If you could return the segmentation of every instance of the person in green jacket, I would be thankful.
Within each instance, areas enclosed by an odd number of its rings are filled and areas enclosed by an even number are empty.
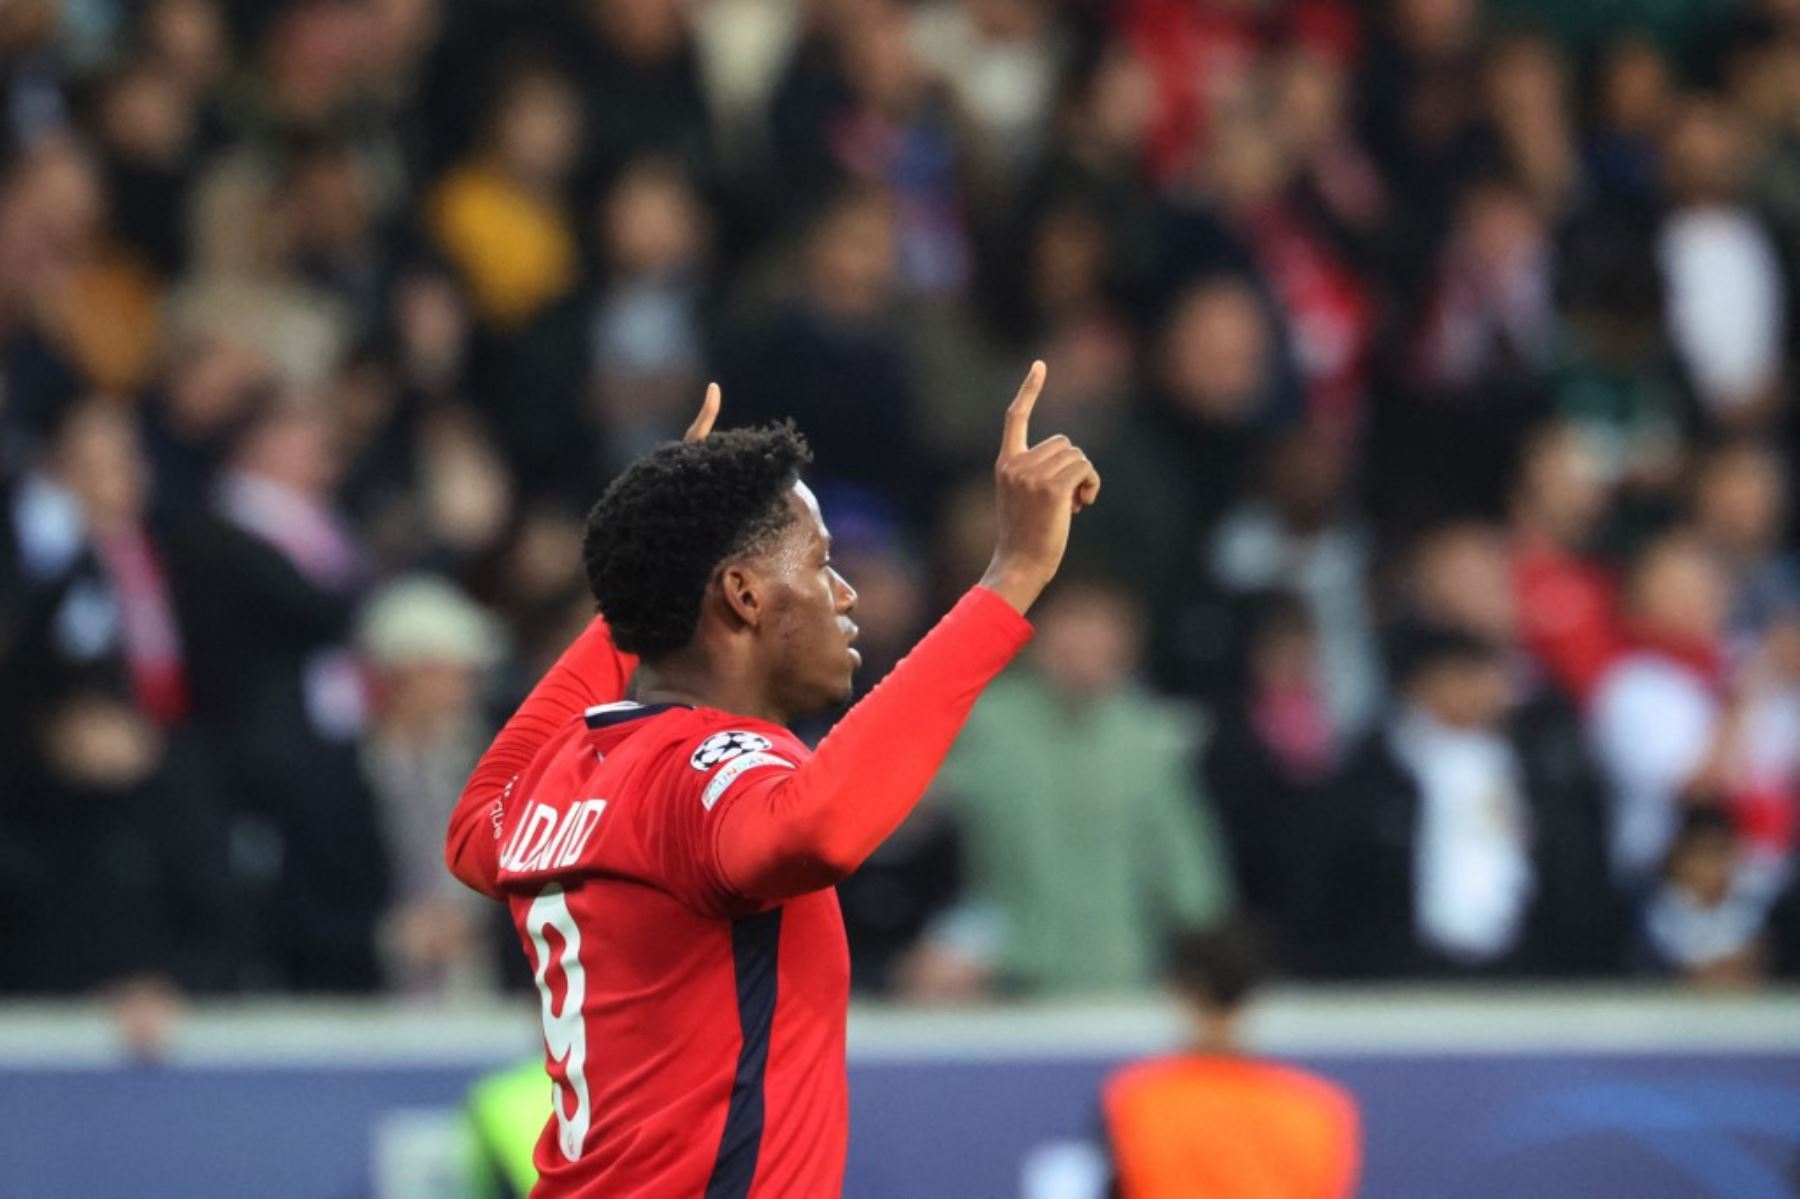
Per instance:
[[[962,835],[966,880],[963,900],[935,923],[897,972],[900,994],[918,1000],[964,1000],[995,992],[1055,995],[1143,990],[1157,980],[1161,949],[1174,929],[1212,924],[1229,913],[1233,893],[1218,823],[1192,768],[1198,721],[1184,709],[1148,693],[1132,679],[1141,656],[1142,620],[1122,587],[1091,580],[1071,580],[1045,599],[1030,655],[988,689],[940,774],[938,796],[950,808]]]

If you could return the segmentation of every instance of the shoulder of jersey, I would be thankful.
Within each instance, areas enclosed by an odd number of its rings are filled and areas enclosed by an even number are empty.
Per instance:
[[[687,756],[688,768],[708,778],[701,796],[704,808],[710,811],[737,778],[760,766],[793,769],[796,765],[785,748],[778,750],[775,740],[766,733],[740,727],[723,727],[707,733],[692,747]]]

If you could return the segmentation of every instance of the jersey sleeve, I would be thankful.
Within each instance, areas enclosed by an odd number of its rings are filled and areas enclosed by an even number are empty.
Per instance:
[[[530,693],[476,764],[452,814],[446,842],[446,862],[452,873],[469,887],[496,898],[500,836],[513,783],[555,733],[587,708],[622,699],[636,668],[636,658],[617,649],[604,620],[597,616]]]
[[[782,900],[836,884],[855,870],[906,818],[930,784],[980,694],[1030,639],[1031,625],[998,595],[979,586],[968,593],[877,687],[849,710],[808,760],[790,772],[761,772],[727,792],[732,802],[719,808],[712,845],[722,885],[731,893],[766,902]]]
[[[684,905],[701,914],[721,918],[746,914],[762,905],[728,882],[720,856],[720,833],[730,808],[764,783],[792,776],[804,754],[784,731],[725,716],[718,723],[679,742],[658,766],[658,801],[641,809],[645,818],[654,822],[642,835],[662,884]]]

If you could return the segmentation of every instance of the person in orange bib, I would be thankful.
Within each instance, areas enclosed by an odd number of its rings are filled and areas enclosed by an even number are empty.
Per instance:
[[[1124,1066],[1103,1084],[1103,1114],[1116,1172],[1116,1192],[1120,1199],[1343,1199],[1354,1194],[1361,1163],[1361,1126],[1356,1102],[1341,1086],[1305,1071],[1245,1054],[1239,1044],[1240,1017],[1261,973],[1254,943],[1242,927],[1229,926],[1179,937],[1172,959],[1172,980],[1194,1031],[1186,1052]]]

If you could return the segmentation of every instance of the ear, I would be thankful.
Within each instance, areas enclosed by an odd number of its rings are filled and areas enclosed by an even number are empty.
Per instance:
[[[746,562],[733,562],[721,568],[717,577],[718,592],[727,618],[737,626],[753,629],[759,627],[767,609],[763,581],[757,571]]]

